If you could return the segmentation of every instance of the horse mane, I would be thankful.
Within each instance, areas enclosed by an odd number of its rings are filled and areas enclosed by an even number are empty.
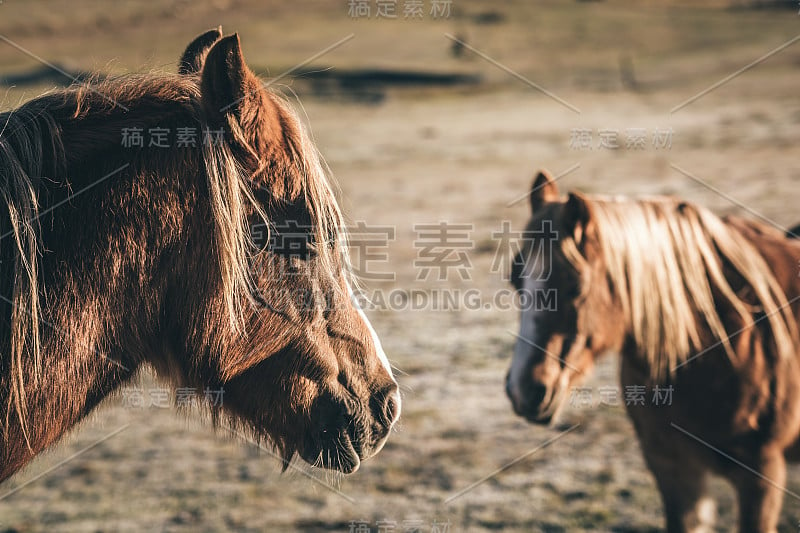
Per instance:
[[[38,278],[39,228],[38,181],[44,172],[63,162],[63,146],[59,137],[52,134],[57,127],[52,118],[33,109],[23,107],[15,112],[0,114],[3,128],[0,132],[0,223],[0,259],[3,265],[0,281],[0,295],[3,299],[2,307],[5,311],[10,305],[10,322],[3,320],[0,338],[9,351],[3,358],[9,362],[4,366],[9,375],[9,404],[6,413],[5,428],[9,428],[9,418],[12,408],[17,412],[21,422],[27,419],[27,408],[25,386],[27,368],[31,368],[34,386],[41,373],[41,357],[39,333],[40,308],[39,303],[40,288]],[[32,367],[26,366],[26,351],[30,356]],[[28,439],[26,428],[23,422],[23,435]],[[51,163],[48,169],[46,161]]]
[[[645,356],[653,377],[658,379],[672,374],[676,366],[688,359],[694,351],[705,349],[703,338],[709,331],[724,347],[730,357],[736,359],[728,336],[735,333],[727,331],[718,303],[721,298],[742,320],[744,329],[755,325],[753,314],[761,312],[768,322],[779,357],[793,357],[797,344],[797,325],[783,290],[758,250],[737,230],[705,208],[670,198],[640,200],[591,198],[590,203],[602,254],[611,288],[621,303],[638,349]],[[731,268],[751,290],[753,302],[746,302],[739,296],[726,275],[725,268]],[[567,258],[577,267],[585,262],[573,240],[565,241]]]
[[[66,143],[78,150],[84,145],[120,150],[121,127],[172,124],[178,117],[191,123],[179,126],[196,126],[199,132],[209,125],[200,103],[199,76],[151,73],[127,75],[56,90],[32,100],[14,110],[0,114],[0,273],[0,294],[10,311],[10,322],[0,315],[0,350],[1,371],[9,376],[8,404],[4,434],[8,437],[10,411],[15,410],[23,433],[28,441],[26,390],[38,382],[42,363],[40,328],[43,321],[40,300],[43,290],[38,269],[38,256],[44,251],[38,219],[53,206],[39,205],[50,177],[68,181],[70,165],[84,162],[64,148]],[[253,177],[236,158],[227,135],[242,143],[247,132],[226,130],[226,142],[198,142],[192,153],[174,149],[149,152],[146,147],[121,152],[120,162],[136,162],[125,172],[159,169],[163,172],[188,172],[196,168],[206,175],[206,183],[198,183],[199,190],[205,188],[213,220],[212,245],[218,265],[227,314],[234,330],[246,335],[246,305],[254,300],[255,283],[251,258],[260,251],[249,231],[253,213],[269,223],[266,209],[253,195]],[[347,260],[344,222],[331,185],[331,178],[308,132],[286,99],[268,90],[286,135],[281,145],[288,147],[287,162],[282,167],[283,193],[304,201],[311,224],[312,239],[319,244],[315,251],[320,274],[334,278],[346,270],[336,266]],[[91,120],[91,127],[84,126],[83,120]]]

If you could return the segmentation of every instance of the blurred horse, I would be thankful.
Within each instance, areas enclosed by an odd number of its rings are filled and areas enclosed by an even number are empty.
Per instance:
[[[530,305],[521,312],[521,324],[506,387],[516,413],[534,423],[550,423],[569,395],[569,389],[588,372],[597,357],[608,351],[621,352],[621,384],[647,392],[646,401],[626,403],[646,460],[662,495],[668,532],[704,531],[712,529],[716,507],[705,489],[709,473],[726,477],[738,493],[740,531],[776,532],[786,480],[786,459],[800,459],[800,366],[796,318],[800,306],[800,279],[797,274],[800,243],[765,225],[736,217],[720,218],[701,207],[672,198],[636,200],[584,196],[575,192],[562,199],[552,178],[543,172],[536,177],[530,197],[532,214],[521,251],[514,260],[511,278],[518,291],[534,292],[553,289],[555,304],[543,310]]]
[[[128,75],[48,93],[0,116],[0,304],[0,424],[0,480],[10,476],[56,440],[147,364],[174,386],[195,391],[211,411],[215,425],[224,420],[277,448],[286,466],[296,454],[314,465],[349,473],[381,448],[401,409],[398,388],[376,334],[351,295],[343,220],[318,153],[296,114],[283,99],[267,90],[245,64],[237,34],[225,37],[218,28],[199,36],[185,50],[177,74]],[[206,390],[222,391],[222,402],[206,402]]]

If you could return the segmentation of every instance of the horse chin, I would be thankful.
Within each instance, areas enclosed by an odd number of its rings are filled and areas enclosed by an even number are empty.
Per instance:
[[[313,466],[348,474],[354,473],[359,469],[361,462],[357,441],[351,436],[347,430],[343,429],[336,434],[325,433],[315,438],[309,438],[299,454],[302,459]]]
[[[525,418],[529,423],[538,425],[547,426],[552,425],[554,418],[554,413],[535,413],[537,414],[526,415]]]

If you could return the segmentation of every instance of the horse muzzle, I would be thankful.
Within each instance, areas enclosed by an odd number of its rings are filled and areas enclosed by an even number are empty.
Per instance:
[[[362,461],[376,455],[383,447],[388,439],[389,434],[400,415],[400,397],[395,384],[370,399],[369,407],[363,408],[351,400],[342,400],[327,396],[320,399],[316,411],[316,415],[312,415],[312,426],[299,453],[302,458],[311,465],[348,474],[357,471]]]
[[[519,416],[524,418],[531,423],[543,425],[549,425],[553,420],[558,410],[560,403],[560,395],[556,388],[539,383],[531,383],[525,388],[518,387],[515,389],[507,378],[506,383],[506,393],[511,401],[514,412]]]

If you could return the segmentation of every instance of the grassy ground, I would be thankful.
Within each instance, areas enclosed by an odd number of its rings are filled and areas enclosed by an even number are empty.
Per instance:
[[[383,104],[370,106],[304,97],[303,103],[320,148],[341,184],[343,205],[351,220],[397,227],[386,270],[397,272],[397,280],[372,287],[430,294],[440,288],[475,289],[486,299],[506,286],[491,266],[495,250],[491,235],[505,219],[519,227],[527,215],[525,202],[507,205],[524,193],[537,167],[559,173],[578,165],[561,183],[590,193],[677,194],[722,212],[745,212],[730,201],[673,169],[675,164],[783,226],[796,223],[800,164],[795,147],[800,137],[800,101],[797,97],[800,44],[792,45],[675,113],[669,110],[800,33],[797,10],[730,10],[726,3],[701,7],[669,3],[580,2],[453,1],[454,16],[444,21],[367,20],[349,18],[346,1],[286,2],[267,1],[165,2],[50,2],[6,0],[0,4],[0,34],[39,56],[79,70],[100,69],[107,73],[171,68],[190,37],[217,24],[241,34],[247,58],[263,76],[278,73],[353,32],[353,39],[310,65],[321,68],[397,68],[482,74],[482,85],[459,89],[389,90]],[[382,311],[371,316],[392,360],[401,370],[405,416],[383,453],[352,477],[333,480],[344,497],[294,471],[280,476],[276,459],[234,436],[212,431],[201,415],[157,407],[131,408],[123,395],[110,400],[63,442],[0,489],[0,526],[19,531],[88,531],[349,530],[352,520],[366,520],[375,532],[381,519],[401,527],[420,520],[424,531],[449,523],[450,530],[649,531],[662,528],[660,500],[622,407],[568,408],[558,428],[532,427],[514,417],[501,388],[518,320],[514,312],[491,306],[487,309]],[[444,283],[416,281],[414,225],[442,221],[473,224],[470,280],[452,276]],[[452,33],[581,110],[577,113],[468,51],[457,58],[444,32]],[[631,129],[673,130],[671,149],[625,149],[624,139]],[[31,56],[0,42],[0,76],[39,65]],[[713,489],[720,498],[720,531],[730,531],[736,507],[729,487],[717,482]],[[577,429],[460,496],[458,492],[574,425]],[[45,86],[3,89],[2,108],[9,108],[46,90]],[[800,502],[787,495],[782,517],[782,532],[797,532]],[[593,387],[616,384],[616,360],[609,356],[590,380]],[[618,130],[621,149],[597,149],[599,130]],[[120,427],[123,431],[37,480],[39,475]],[[574,129],[592,130],[592,150],[569,145]],[[788,489],[800,493],[800,468],[791,469]],[[138,386],[145,391],[161,387],[147,374]],[[303,81],[282,80],[301,90]]]

